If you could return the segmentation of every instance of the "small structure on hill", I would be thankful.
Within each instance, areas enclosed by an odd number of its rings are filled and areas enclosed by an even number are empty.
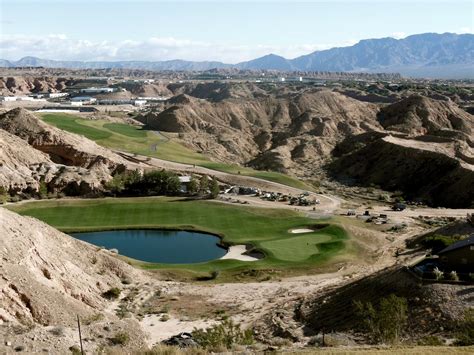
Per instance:
[[[447,267],[451,269],[469,272],[474,272],[474,234],[469,237],[465,239],[459,241],[453,244],[442,250],[438,253],[441,263]]]

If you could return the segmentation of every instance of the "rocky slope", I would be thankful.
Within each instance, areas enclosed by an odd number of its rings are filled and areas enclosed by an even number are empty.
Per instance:
[[[455,334],[458,321],[463,318],[465,310],[473,306],[473,301],[469,291],[470,285],[422,284],[405,269],[395,266],[344,286],[306,300],[299,309],[299,318],[305,324],[307,333],[318,333],[323,331],[327,334],[332,332],[355,333],[360,333],[361,325],[361,319],[356,313],[354,301],[371,302],[376,306],[382,297],[387,297],[391,294],[406,298],[408,303],[407,324],[403,337],[415,340],[427,335],[437,335],[450,338]]]
[[[99,169],[88,169],[77,167],[57,164],[51,161],[48,155],[34,148],[27,144],[20,138],[0,129],[0,140],[2,143],[0,146],[0,186],[11,192],[22,192],[33,193],[39,190],[41,181],[45,183],[51,192],[60,191],[70,195],[85,194],[101,189],[102,185],[102,181],[110,179],[110,175],[107,171]]]
[[[102,147],[82,136],[66,132],[46,124],[33,114],[23,109],[18,108],[0,115],[0,135],[3,143],[0,147],[0,185],[14,191],[37,191],[41,180],[46,183],[50,191],[63,191],[71,195],[84,194],[99,190],[104,182],[110,179],[113,174],[127,170],[141,169],[141,165],[126,160],[119,155],[107,149]]]
[[[225,97],[218,100],[214,96],[212,100],[199,99],[183,94],[170,99],[170,106],[162,112],[158,113],[151,112],[144,116],[138,118],[152,129],[182,133],[186,142],[197,150],[207,152],[219,159],[230,162],[247,163],[261,169],[270,168],[281,171],[298,171],[304,161],[321,161],[329,157],[334,145],[347,135],[361,133],[367,130],[382,129],[376,119],[377,107],[371,104],[359,102],[343,95],[325,90],[311,90],[294,93],[283,93],[277,96],[262,92],[259,97],[235,98],[234,91],[229,92],[229,88],[220,88],[220,92],[226,91]],[[239,90],[241,96],[245,91]]]
[[[25,95],[38,92],[58,92],[64,90],[67,86],[68,79],[48,76],[41,77],[29,76],[13,76],[9,77],[0,77],[0,95],[8,96],[13,95]]]
[[[436,99],[421,96],[417,94],[402,98],[391,104],[375,104],[351,98],[341,93],[325,89],[287,87],[257,86],[252,83],[210,83],[194,85],[177,84],[171,87],[176,96],[168,101],[166,109],[160,112],[151,112],[137,118],[149,128],[167,132],[177,132],[188,145],[221,161],[244,164],[263,170],[273,170],[308,178],[321,173],[321,167],[329,166],[332,176],[339,180],[366,185],[375,184],[390,191],[401,190],[409,199],[420,199],[429,204],[456,207],[470,207],[472,203],[472,172],[474,161],[474,116],[463,110],[447,97]]]
[[[474,206],[474,116],[460,109],[451,101],[439,101],[415,95],[380,109],[378,120],[386,131],[375,134],[365,134],[349,137],[339,144],[334,151],[336,159],[328,166],[334,177],[345,180],[349,179],[367,186],[374,184],[391,191],[398,190],[404,192],[406,198],[420,200],[431,205],[464,208]]]
[[[144,276],[137,270],[111,256],[109,252],[72,238],[37,220],[29,217],[24,217],[0,207],[0,289],[0,352],[11,351],[13,346],[22,345],[27,352],[41,351],[42,346],[57,353],[65,353],[71,345],[77,345],[77,315],[81,318],[84,326],[88,319],[94,319],[97,324],[88,324],[84,332],[88,334],[97,333],[104,333],[103,326],[107,323],[112,330],[126,330],[135,336],[132,341],[133,345],[142,345],[143,337],[136,322],[130,321],[121,321],[115,316],[107,311],[110,301],[102,297],[102,293],[113,287],[122,287],[122,279],[138,280]],[[94,344],[86,343],[86,347],[90,348]],[[6,344],[11,342],[11,347]]]

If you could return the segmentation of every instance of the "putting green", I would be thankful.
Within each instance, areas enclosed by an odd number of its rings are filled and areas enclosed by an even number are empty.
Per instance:
[[[74,115],[62,113],[41,114],[42,119],[47,123],[70,132],[83,135],[105,147],[176,162],[187,164],[193,164],[228,173],[255,177],[306,190],[312,190],[312,188],[296,178],[280,173],[268,171],[259,171],[246,167],[214,162],[204,155],[185,147],[175,134],[164,134],[144,130],[132,125],[117,123],[111,123],[105,120],[92,120],[84,119]]]
[[[320,253],[318,246],[319,244],[333,240],[334,236],[321,234],[310,234],[312,235],[299,236],[265,242],[260,244],[261,247],[271,252],[273,256],[281,260],[297,262],[305,260],[312,256]]]
[[[224,244],[250,244],[266,255],[263,259],[253,262],[233,260],[216,260],[206,263],[182,265],[136,263],[146,268],[173,269],[184,269],[196,271],[262,269],[284,269],[316,267],[330,260],[333,256],[345,253],[346,232],[339,226],[325,223],[321,228],[313,233],[297,236],[287,231],[304,226],[315,226],[315,221],[292,210],[253,208],[229,205],[211,201],[190,201],[178,198],[160,197],[151,198],[112,198],[88,200],[64,200],[31,202],[7,207],[21,214],[35,217],[65,232],[116,229],[147,228],[195,229],[216,234],[221,237]]]

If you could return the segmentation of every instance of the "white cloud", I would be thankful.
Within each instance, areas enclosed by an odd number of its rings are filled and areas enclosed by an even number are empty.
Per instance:
[[[408,35],[404,32],[395,32],[391,34],[391,38],[392,37],[396,39],[401,39],[406,37]]]
[[[227,63],[235,63],[256,58],[271,53],[277,54],[288,58],[292,58],[319,50],[327,49],[336,46],[331,44],[301,44],[286,46],[262,45],[240,45],[204,42],[170,37],[153,37],[140,41],[127,40],[117,41],[93,41],[70,38],[63,34],[52,34],[45,36],[3,35],[0,40],[0,58],[15,60],[25,56],[34,56],[46,59],[67,60],[85,60],[89,61],[104,60],[114,61],[123,60],[139,60],[152,61],[180,59],[200,61],[209,60],[221,61]],[[350,41],[339,45],[351,45],[354,41]]]
[[[465,26],[467,27],[462,27],[457,31],[456,32],[456,33],[465,34],[473,34],[474,32],[474,28],[472,27]]]

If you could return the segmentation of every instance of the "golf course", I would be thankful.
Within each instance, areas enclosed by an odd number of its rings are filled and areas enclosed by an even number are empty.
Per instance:
[[[109,198],[97,200],[56,200],[32,202],[11,206],[10,209],[23,215],[35,217],[66,233],[105,230],[138,229],[166,229],[202,231],[219,236],[223,246],[248,244],[263,256],[259,261],[248,262],[232,259],[220,259],[194,264],[163,264],[149,263],[128,259],[134,265],[149,269],[172,270],[182,270],[194,273],[208,273],[214,271],[224,272],[228,274],[248,270],[279,270],[286,273],[308,272],[328,263],[336,256],[343,256],[350,252],[346,246],[348,236],[343,228],[329,220],[319,224],[314,220],[292,210],[255,208],[229,205],[218,202],[165,197],[148,197],[144,198]],[[298,228],[311,228],[311,232],[299,234],[289,232]]]
[[[45,113],[40,116],[45,122],[63,130],[84,136],[105,147],[130,153],[142,155],[185,164],[192,164],[215,170],[233,174],[239,174],[263,179],[306,190],[312,190],[312,187],[293,177],[276,172],[255,170],[250,168],[241,166],[214,162],[204,155],[193,151],[182,144],[176,134],[142,130],[140,127],[123,123],[112,123],[106,120],[100,120],[85,119],[72,114],[60,113]]]

